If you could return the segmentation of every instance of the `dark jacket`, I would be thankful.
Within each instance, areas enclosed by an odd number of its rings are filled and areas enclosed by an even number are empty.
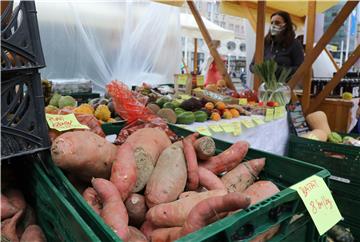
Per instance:
[[[280,45],[272,41],[271,43],[265,44],[264,49],[264,60],[273,59],[276,61],[279,67],[291,68],[291,75],[295,73],[299,66],[303,63],[304,59],[304,53],[303,48],[301,44],[298,40],[294,39],[294,41],[287,48]],[[254,72],[253,67],[254,69],[254,57],[250,65],[250,72]],[[277,78],[280,73],[279,68],[276,74]]]

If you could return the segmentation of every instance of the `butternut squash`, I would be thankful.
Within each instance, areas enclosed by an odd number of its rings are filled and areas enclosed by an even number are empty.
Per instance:
[[[326,114],[322,111],[315,111],[317,112],[310,113],[310,114],[306,116],[306,120],[312,130],[316,129],[320,129],[324,131],[327,134],[325,135],[329,135],[331,132],[328,122]]]

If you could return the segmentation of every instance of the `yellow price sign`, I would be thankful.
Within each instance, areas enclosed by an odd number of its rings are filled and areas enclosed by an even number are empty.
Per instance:
[[[215,125],[208,125],[208,126],[212,131],[216,133],[223,132],[224,131],[219,125],[213,124]]]
[[[202,75],[198,76],[196,76],[197,87],[198,86],[204,86],[205,83],[204,76]]]
[[[241,128],[241,123],[239,122],[233,122],[231,123],[234,129],[234,131],[232,132],[234,136],[236,136],[240,135],[242,131]]]
[[[255,126],[251,119],[246,119],[241,121],[243,125],[247,128],[251,128]]]
[[[54,129],[59,131],[63,131],[75,129],[89,129],[89,127],[80,123],[79,122],[74,114],[59,115],[51,114],[46,114],[46,119],[48,124],[51,129]]]
[[[247,102],[247,98],[239,98],[239,105],[247,105],[248,101]]]
[[[229,123],[224,123],[220,124],[220,125],[225,132],[228,133],[232,133],[234,131],[234,127]]]
[[[182,75],[178,75],[177,78],[177,83],[180,85],[185,85],[187,84],[188,76],[185,74],[180,74]]]
[[[304,203],[320,235],[322,235],[342,219],[342,217],[335,202],[329,189],[323,179],[318,176],[314,175],[290,187],[291,189],[296,190]]]
[[[207,127],[205,126],[200,126],[202,127],[197,127],[196,131],[200,133],[201,135],[210,136],[211,136],[211,134]]]
[[[258,117],[254,117],[252,118],[254,122],[258,125],[264,124],[266,122],[262,121],[264,120]]]
[[[265,120],[266,122],[271,121],[274,119],[274,109],[270,108],[268,108],[267,110],[266,108]]]

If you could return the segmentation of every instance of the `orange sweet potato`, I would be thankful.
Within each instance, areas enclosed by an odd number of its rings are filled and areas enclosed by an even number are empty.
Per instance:
[[[109,178],[110,176],[112,163],[114,162],[116,155],[117,147],[109,142],[105,139],[89,131],[76,131],[65,133],[56,138],[51,147],[51,152],[54,163],[61,168],[77,175],[82,180],[89,182],[92,177]]]
[[[99,196],[103,204],[103,208],[100,214],[106,224],[109,225],[120,238],[126,241],[129,237],[128,220],[128,215],[126,209],[119,192],[115,186],[109,181],[105,179],[99,178],[92,179],[92,184],[95,190]]]
[[[269,240],[279,231],[280,227],[280,225],[275,225],[275,226],[271,228],[265,232],[259,235],[250,241],[251,242],[265,242]]]
[[[196,194],[168,203],[165,203],[157,205],[149,209],[146,215],[146,219],[148,220],[157,226],[162,227],[171,227],[182,226],[191,210],[198,203],[210,197],[223,195],[227,194],[227,190],[215,190],[211,191],[203,192]]]
[[[145,198],[144,196],[139,194],[134,193],[129,196],[125,202],[125,205],[128,212],[129,220],[129,224],[133,225],[137,227],[141,227],[139,226],[144,223],[147,210],[147,207],[145,202]]]
[[[138,229],[136,227],[130,226],[129,227],[130,236],[128,242],[147,242],[148,240],[144,234]]]
[[[23,194],[20,190],[16,189],[7,189],[4,193],[7,197],[10,203],[14,206],[19,210],[25,210],[26,208],[26,202],[24,198]]]
[[[19,240],[19,239],[16,232],[16,227],[19,220],[23,214],[24,210],[20,210],[12,217],[1,222],[1,237],[4,238],[5,238],[12,242],[18,242]]]
[[[201,138],[196,140],[194,143],[194,147],[196,151],[198,159],[202,160],[206,160],[213,156],[215,154],[216,148],[214,140],[211,137],[205,136]]]
[[[223,196],[217,196],[208,198],[198,203],[190,212],[183,227],[181,232],[181,236],[184,236],[188,234],[196,231],[206,226],[214,221],[213,217],[217,217],[218,214],[226,213],[232,211],[245,208],[249,206],[250,202],[250,198],[240,193],[231,193]]]
[[[1,221],[8,218],[12,217],[15,213],[19,211],[19,209],[15,207],[15,206],[11,204],[9,200],[5,195],[1,194]]]
[[[208,190],[214,190],[221,189],[225,190],[226,188],[224,184],[220,179],[219,177],[218,177],[213,173],[207,169],[202,167],[199,167],[199,173],[200,185]]]
[[[171,145],[171,141],[167,135],[162,129],[158,128],[142,128],[133,133],[127,138],[126,143],[130,144],[133,148],[135,153],[135,160],[137,168],[137,180],[133,192],[139,192],[144,188],[148,181],[156,163],[160,155],[164,149]]]
[[[226,150],[216,156],[214,156],[202,163],[201,162],[199,166],[203,167],[209,170],[215,174],[215,175],[219,175],[224,172],[232,170],[235,167],[241,162],[247,153],[249,146],[248,142],[242,141],[238,141]]]
[[[146,186],[145,194],[146,202],[148,207],[152,207],[158,204],[163,203],[170,202],[176,200],[178,197],[184,190],[186,184],[187,176],[186,164],[183,152],[183,150],[177,146],[171,145],[162,152],[158,160],[155,168]]]
[[[180,194],[178,199],[186,198],[187,197],[191,196],[195,194],[198,194],[198,192],[194,191],[186,191],[188,192],[184,192]]]
[[[31,206],[27,205],[21,220],[19,224],[17,226],[16,231],[19,238],[21,238],[21,237],[25,230],[28,226],[36,224],[36,217],[34,209]]]
[[[146,238],[150,240],[151,235],[154,230],[159,228],[159,227],[155,225],[151,222],[147,220],[142,224],[141,228],[140,226],[140,230],[146,237]]]
[[[37,225],[29,225],[25,230],[22,236],[21,237],[20,242],[45,242],[47,241],[45,236],[41,228]]]
[[[181,237],[181,233],[182,227],[173,227],[169,228],[161,228],[154,230],[152,234],[151,235],[151,242],[171,242]]]
[[[84,199],[95,212],[96,213],[99,215],[100,215],[102,207],[102,205],[99,198],[97,193],[94,188],[90,187],[89,187],[82,194]]]
[[[225,184],[226,188],[229,192],[243,192],[248,187],[252,184],[254,183],[254,181],[258,179],[258,176],[265,164],[265,158],[261,158],[259,159],[254,159],[240,164],[236,167],[224,175],[221,179],[221,181]]]
[[[137,179],[137,167],[136,165],[134,151],[132,147],[129,143],[125,143],[119,147],[116,155],[116,159],[113,165],[112,165],[110,181],[116,186],[124,202],[135,187]]]
[[[185,156],[187,167],[187,190],[192,190],[192,191],[197,189],[199,185],[199,181],[198,164],[197,159],[196,152],[194,148],[191,136],[186,138],[183,141],[183,151]]]

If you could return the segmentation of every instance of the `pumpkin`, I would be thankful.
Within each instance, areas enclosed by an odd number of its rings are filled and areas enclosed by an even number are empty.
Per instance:
[[[329,135],[331,132],[328,122],[326,114],[322,111],[316,111],[306,116],[306,120],[312,130],[319,129],[323,130],[326,134],[327,135]]]
[[[307,134],[301,135],[301,137],[311,139],[321,141],[325,141],[323,142],[327,141],[328,136],[327,136],[326,132],[322,131],[324,130],[319,129],[315,129],[311,131],[306,133]]]

